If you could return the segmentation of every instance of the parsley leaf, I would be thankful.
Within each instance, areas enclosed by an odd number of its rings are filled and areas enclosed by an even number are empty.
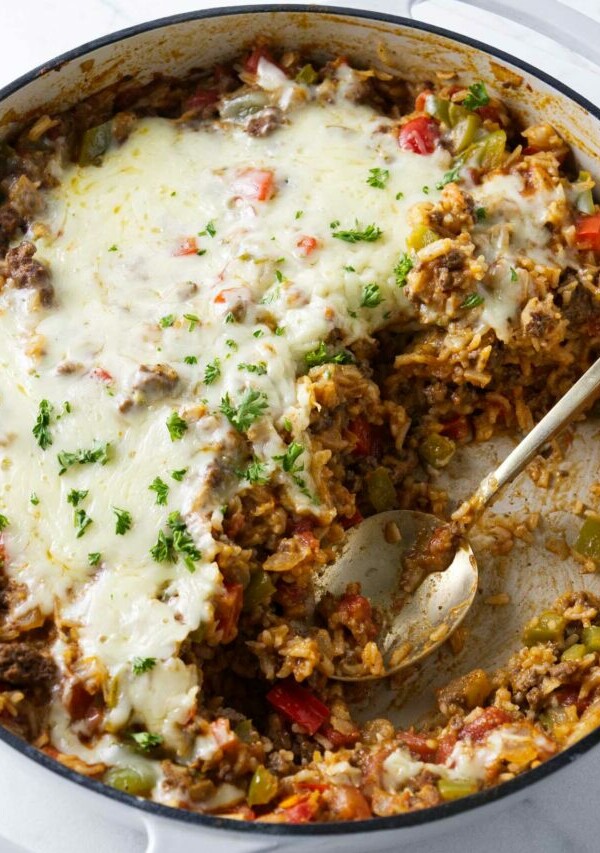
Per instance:
[[[395,199],[398,200],[402,200],[404,197],[404,192],[400,191],[396,193]]]
[[[216,228],[213,221],[212,220],[207,223],[205,230],[213,239],[216,234]]]
[[[148,732],[138,732],[131,735],[132,738],[140,749],[147,751],[162,744],[163,738],[161,735]]]
[[[268,401],[265,394],[249,387],[244,393],[237,406],[233,406],[228,392],[221,400],[220,410],[227,418],[235,429],[239,432],[246,432],[249,428],[257,419],[263,415],[268,406]]]
[[[283,326],[277,326],[274,331],[275,336],[283,336],[285,333],[285,327]]]
[[[172,547],[172,540],[166,536],[162,530],[159,532],[156,544],[150,549],[150,554],[156,562],[163,562],[171,559]]]
[[[91,449],[79,449],[74,452],[62,451],[57,456],[60,467],[59,476],[65,473],[67,469],[77,464],[90,464],[98,462],[103,466],[109,461],[111,449],[110,443],[106,443]]]
[[[188,424],[175,410],[169,417],[166,422],[166,424],[170,437],[172,441],[180,440],[188,428]]]
[[[42,450],[46,450],[53,442],[49,427],[54,408],[45,398],[40,403],[36,423],[32,430],[33,434],[36,439],[38,444]]]
[[[156,664],[156,659],[152,657],[134,657],[132,663],[132,670],[135,675],[140,675],[153,669]]]
[[[490,99],[485,86],[483,82],[480,81],[473,84],[469,87],[468,93],[462,103],[465,108],[472,110],[485,106],[489,103]]]
[[[375,283],[370,283],[363,286],[363,287],[360,305],[362,307],[373,308],[378,306],[383,300],[379,285]]]
[[[164,316],[160,319],[159,323],[162,328],[167,328],[173,326],[176,318],[174,314],[169,314]]]
[[[236,341],[232,339],[227,339],[225,342],[228,347],[229,348],[233,351],[237,351],[238,349],[238,345]],[[256,332],[252,334],[256,337],[258,336]]]
[[[280,462],[284,472],[289,474],[295,484],[304,495],[316,502],[316,498],[311,494],[308,488],[304,477],[300,476],[304,470],[304,466],[296,463],[299,458],[304,452],[304,447],[293,440],[284,454],[272,457],[274,460]]]
[[[184,319],[188,320],[189,324],[188,331],[192,332],[196,325],[200,323],[200,318],[194,314],[187,313],[183,315]]]
[[[475,215],[476,221],[481,222],[485,220],[487,216],[487,212],[485,207],[475,207]]]
[[[101,559],[101,552],[92,552],[88,554],[88,562],[90,566],[94,566],[98,565]]]
[[[235,315],[230,310],[225,316],[225,323],[227,324],[231,324],[236,322],[236,320]]]
[[[214,383],[221,375],[220,360],[217,356],[215,359],[206,366],[204,373],[204,380],[205,384],[209,385]]]
[[[355,229],[334,231],[332,235],[334,238],[343,240],[350,243],[355,243],[360,241],[371,242],[377,241],[382,235],[382,230],[373,224],[366,226],[362,231],[356,222],[357,228]],[[338,227],[332,225],[332,227]]]
[[[397,286],[402,287],[406,286],[408,273],[413,269],[413,262],[407,253],[402,253],[396,265],[393,270]]]
[[[131,513],[126,510],[117,507],[113,507],[113,511],[116,517],[115,533],[118,535],[123,535],[131,529],[133,521]]]
[[[389,180],[390,174],[389,170],[380,168],[374,168],[369,170],[369,176],[366,181],[367,184],[375,188],[384,189],[388,180]]]
[[[448,184],[460,180],[460,172],[464,163],[460,162],[452,169],[446,172],[440,180],[436,184],[436,189],[440,190]]]
[[[158,475],[148,488],[156,493],[156,505],[166,505],[169,491],[169,487]]]
[[[330,353],[325,343],[321,341],[316,349],[310,352],[306,353],[304,357],[306,365],[310,368],[328,363],[333,363],[342,364],[353,363],[354,359],[351,353],[347,350],[341,350],[336,353]]]
[[[467,295],[461,304],[460,307],[464,309],[468,309],[476,307],[484,303],[484,298],[480,294],[476,293],[472,293]]]
[[[2,530],[6,528],[9,524],[10,523],[8,519],[5,515],[1,514],[0,515],[0,530]]]
[[[40,502],[39,498],[35,492],[32,492],[30,496],[30,503],[37,506]]]
[[[242,363],[238,364],[238,370],[242,370],[259,375],[266,375],[267,371],[267,364],[263,361],[261,361],[256,364]]]
[[[257,329],[252,333],[254,338],[258,338],[256,339],[263,337],[265,333],[262,329]],[[235,348],[237,349],[237,345]]]
[[[67,502],[75,507],[77,507],[80,501],[84,499],[88,494],[88,490],[81,490],[71,489],[67,496]]]
[[[186,474],[188,469],[184,468],[185,469],[180,469],[172,471],[171,473],[171,477],[175,480],[181,482]]]
[[[181,555],[188,570],[193,573],[195,569],[194,562],[201,558],[201,553],[196,547],[179,512],[175,511],[168,516],[167,524],[171,531],[171,535],[166,535],[163,531],[159,531],[157,542],[150,552],[153,558],[158,562],[168,561],[176,562],[179,555]]]
[[[81,538],[84,534],[87,528],[93,523],[91,518],[89,517],[84,509],[76,509],[74,515],[74,524],[77,529],[76,538]]]
[[[110,252],[114,252],[118,251],[118,246],[115,244],[114,244],[110,246],[108,250]]]
[[[510,267],[510,277],[512,282],[514,282],[518,280],[518,276],[516,271],[514,267]]]
[[[189,355],[184,357],[184,363],[192,365],[193,364],[197,364],[198,360],[196,356],[194,355]]]
[[[296,220],[300,219],[303,215],[304,211],[302,210],[297,210],[295,214],[295,218]]]
[[[246,470],[237,472],[241,479],[245,479],[252,484],[259,485],[265,485],[268,481],[268,477],[265,464],[260,461],[257,457],[253,457],[252,461],[248,466]]]

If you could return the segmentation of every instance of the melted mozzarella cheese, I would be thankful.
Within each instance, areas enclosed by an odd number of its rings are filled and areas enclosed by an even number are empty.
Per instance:
[[[7,571],[25,592],[12,617],[24,620],[35,607],[46,616],[56,611],[78,640],[80,665],[108,675],[112,703],[104,724],[110,733],[136,722],[163,736],[167,744],[182,749],[178,729],[193,713],[200,683],[198,672],[178,659],[179,647],[188,634],[213,618],[213,603],[222,586],[212,532],[222,506],[243,486],[234,470],[241,463],[239,438],[219,409],[226,394],[234,405],[249,388],[264,394],[269,406],[247,433],[268,474],[286,486],[299,511],[329,512],[315,503],[308,447],[304,453],[304,489],[283,472],[276,459],[287,449],[276,428],[287,417],[300,443],[314,402],[302,374],[305,355],[337,329],[345,345],[365,336],[408,309],[392,272],[408,231],[407,211],[427,185],[433,186],[449,165],[446,151],[425,158],[399,149],[390,124],[369,108],[341,100],[325,106],[312,102],[290,114],[284,126],[267,138],[253,138],[234,126],[194,129],[156,118],[141,120],[125,145],[108,152],[101,167],[67,167],[57,188],[48,193],[45,236],[37,237],[38,255],[51,268],[57,303],[47,311],[31,311],[26,292],[6,288],[0,295],[0,510],[9,517]],[[202,556],[191,573],[182,562],[156,562],[149,553],[172,510],[180,511]],[[175,369],[179,381],[166,397],[145,400],[138,386],[141,364]],[[57,454],[108,443],[112,446],[108,463],[75,464],[60,475]],[[51,446],[42,451],[31,433],[42,398],[52,403]],[[372,224],[383,230],[378,243],[344,241],[333,236],[335,229],[360,229]],[[79,505],[93,521],[79,538],[68,493],[73,489],[89,492]],[[59,703],[53,713],[56,746],[76,753]],[[273,196],[262,201],[251,197],[257,170],[273,173]],[[187,417],[188,430],[173,441],[165,423],[174,411]],[[377,282],[384,301],[376,307],[361,306],[363,288]],[[389,181],[384,190],[367,185],[370,168],[389,169]],[[149,487],[157,476],[169,485],[168,504],[160,506]],[[117,535],[115,508],[130,511],[134,523],[124,535]],[[155,658],[154,670],[138,677],[131,670],[133,657]],[[211,385],[203,381],[209,362],[221,372]],[[62,640],[53,652],[67,676]],[[309,235],[318,245],[308,254],[300,241]],[[89,552],[101,553],[99,565],[90,565]],[[179,468],[188,471],[180,482],[170,476]]]

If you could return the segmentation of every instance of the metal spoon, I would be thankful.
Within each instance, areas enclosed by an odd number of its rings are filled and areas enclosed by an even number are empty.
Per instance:
[[[343,595],[349,583],[360,581],[361,592],[384,617],[384,624],[377,639],[386,670],[380,675],[354,676],[350,665],[330,677],[345,681],[360,681],[384,677],[414,664],[435,650],[459,625],[473,602],[478,587],[478,572],[476,560],[466,539],[462,540],[446,570],[429,574],[399,608],[393,605],[399,594],[404,557],[409,550],[424,545],[435,530],[447,524],[434,516],[414,511],[393,510],[369,517],[350,531],[335,563],[325,568],[314,583],[317,602],[327,591],[336,596]],[[496,469],[484,477],[474,493],[452,516],[453,527],[464,535],[503,486],[513,480],[550,440],[562,431],[568,423],[600,394],[600,358],[586,372],[527,435]]]

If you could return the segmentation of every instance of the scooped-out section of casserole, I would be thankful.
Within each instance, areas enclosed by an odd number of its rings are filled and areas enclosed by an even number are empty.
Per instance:
[[[60,114],[39,116],[0,146],[0,721],[64,764],[122,790],[173,806],[240,819],[290,823],[361,819],[415,810],[471,794],[538,765],[600,723],[600,601],[589,592],[568,592],[524,629],[524,647],[498,672],[470,671],[443,688],[428,724],[398,731],[389,719],[353,720],[351,689],[332,675],[381,675],[380,616],[356,584],[315,604],[312,579],[332,562],[347,530],[373,512],[410,507],[448,518],[453,500],[435,481],[460,446],[527,431],[599,354],[600,345],[600,220],[590,175],[573,171],[568,147],[549,124],[521,129],[486,85],[452,75],[433,81],[407,81],[336,58],[321,67],[305,57],[259,45],[245,56],[182,80],[125,81]],[[587,517],[574,556],[592,570],[600,556],[600,521]]]

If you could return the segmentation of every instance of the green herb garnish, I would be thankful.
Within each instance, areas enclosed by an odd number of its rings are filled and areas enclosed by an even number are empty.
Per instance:
[[[350,243],[355,243],[360,241],[371,242],[376,242],[382,235],[382,230],[373,224],[366,226],[362,231],[356,222],[358,228],[354,229],[334,231],[332,235],[334,238],[343,240]],[[332,223],[331,227],[338,227]]]
[[[397,286],[403,288],[407,282],[407,277],[413,266],[413,262],[407,253],[402,253],[396,265],[393,270]]]
[[[118,535],[123,535],[132,528],[133,520],[130,511],[116,507],[113,507],[113,511],[116,517],[115,533]]]
[[[39,505],[40,501],[36,493],[32,492],[30,496],[30,503],[33,505]]]
[[[0,515],[0,530],[2,530],[6,528],[9,524],[10,523],[8,519],[5,515],[1,514]]]
[[[481,222],[485,220],[487,216],[487,212],[485,207],[476,207],[474,212],[475,214],[476,221]]]
[[[171,477],[175,480],[179,482],[181,482],[186,474],[188,469],[184,468],[185,469],[180,469],[172,471],[171,473]]]
[[[132,663],[132,670],[135,675],[140,675],[150,671],[156,666],[156,659],[152,657],[134,657]]]
[[[204,373],[204,382],[208,385],[212,384],[219,378],[221,374],[220,361],[218,357],[211,362],[206,366]]]
[[[235,315],[230,310],[225,316],[225,323],[227,324],[231,324],[236,322],[236,320]]]
[[[132,738],[140,749],[147,751],[155,747],[160,746],[163,742],[163,738],[161,735],[148,732],[138,732],[131,735]]]
[[[40,401],[36,423],[32,430],[33,434],[36,439],[38,444],[42,450],[46,450],[53,442],[49,428],[50,422],[54,409],[47,399]]]
[[[489,103],[490,99],[485,86],[483,82],[474,82],[469,88],[468,93],[462,103],[465,108],[472,110],[485,106]]]
[[[169,487],[158,475],[148,488],[156,493],[156,505],[166,505],[169,491]]]
[[[242,370],[259,375],[266,375],[267,371],[267,367],[266,362],[262,361],[256,364],[242,363],[238,364],[238,370]]]
[[[512,282],[516,282],[518,280],[518,276],[516,271],[512,266],[510,269],[510,277]]]
[[[388,180],[389,180],[390,174],[389,170],[380,168],[374,168],[369,170],[369,176],[366,181],[367,184],[375,188],[384,189]]]
[[[167,328],[172,326],[175,322],[175,315],[171,314],[163,316],[160,320],[159,323],[162,328]]]
[[[304,357],[306,365],[310,368],[328,363],[345,364],[355,362],[352,354],[347,350],[342,350],[335,353],[330,353],[325,343],[321,341],[316,349],[310,352],[306,353]]]
[[[67,502],[75,507],[77,507],[80,501],[82,501],[88,494],[90,490],[81,490],[71,489],[67,496]]]
[[[188,428],[187,422],[176,412],[172,412],[166,422],[167,428],[172,441],[180,440]]]
[[[257,485],[265,485],[268,481],[268,476],[266,472],[266,465],[254,456],[252,461],[244,471],[239,471],[237,472],[240,478],[246,480],[252,484]]]
[[[103,466],[109,461],[111,449],[110,443],[106,443],[91,449],[80,449],[74,452],[62,451],[57,456],[60,467],[59,476],[65,473],[67,469],[77,464],[90,464],[98,462]]]
[[[379,285],[375,283],[370,283],[363,286],[360,306],[362,307],[373,308],[378,306],[383,300]]]
[[[184,363],[192,365],[193,364],[197,364],[198,362],[198,358],[194,355],[189,355],[184,357]]]
[[[188,320],[189,324],[188,331],[192,332],[196,326],[196,325],[200,323],[200,318],[194,314],[187,313],[183,315],[184,319]]]
[[[476,293],[472,293],[467,295],[461,304],[460,307],[464,309],[468,309],[476,307],[484,303],[484,298],[480,294]]]
[[[77,530],[76,538],[81,538],[84,534],[87,528],[93,523],[91,519],[83,508],[75,510],[74,515],[74,523]]]
[[[228,393],[221,399],[220,410],[227,418],[235,429],[239,432],[246,432],[249,428],[257,419],[263,415],[268,406],[268,400],[265,394],[249,387],[244,393],[237,406],[233,405]]]
[[[97,566],[101,559],[101,552],[92,552],[88,554],[88,562],[90,566]]]
[[[436,189],[440,190],[448,184],[452,182],[457,182],[460,178],[460,172],[462,168],[463,164],[462,162],[457,165],[451,170],[445,173],[443,177],[436,183]]]

